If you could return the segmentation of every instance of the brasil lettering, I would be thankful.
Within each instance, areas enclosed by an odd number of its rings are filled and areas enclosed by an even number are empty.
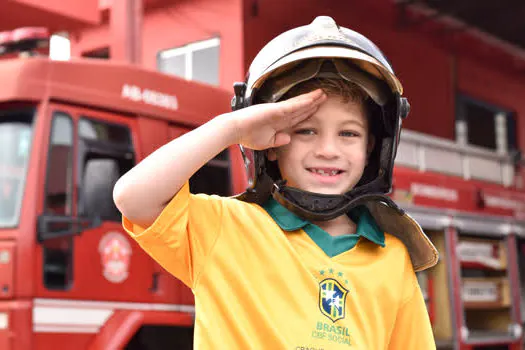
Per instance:
[[[351,345],[350,335],[348,327],[336,326],[332,325],[321,322],[317,322],[316,329],[312,331],[312,337],[319,339],[324,339],[335,342],[341,344]]]

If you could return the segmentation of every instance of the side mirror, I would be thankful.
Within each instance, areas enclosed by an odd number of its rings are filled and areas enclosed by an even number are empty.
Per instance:
[[[96,228],[102,224],[100,217],[92,218],[77,218],[69,216],[48,214],[43,214],[38,217],[37,222],[37,238],[39,242],[55,238],[67,236],[77,235],[87,229]]]
[[[119,166],[116,160],[108,158],[100,158],[102,159],[91,158],[86,161],[84,171],[82,185],[79,192],[80,196],[79,212],[80,216],[86,216],[90,217],[95,216],[99,217],[103,220],[111,220],[120,221],[120,213],[114,203],[112,195],[114,186],[119,177]]]

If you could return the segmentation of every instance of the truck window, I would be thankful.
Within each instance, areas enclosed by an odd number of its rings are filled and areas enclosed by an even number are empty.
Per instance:
[[[82,202],[83,206],[81,209],[82,215],[90,217],[99,216],[103,220],[120,221],[119,213],[113,202],[111,196],[113,188],[121,173],[118,161],[114,159],[104,158],[99,159],[93,156],[93,154],[89,154],[85,162],[82,192],[83,198]]]
[[[25,181],[33,135],[34,108],[18,107],[16,108],[0,105],[0,228],[16,227],[19,223],[20,219],[20,210],[24,195]]]
[[[228,148],[212,159],[201,168],[189,179],[190,191],[193,193],[197,193],[214,194],[222,196],[231,196],[233,192],[231,184],[230,154]],[[172,139],[180,137],[188,131],[185,129],[175,125],[170,125],[170,132],[169,137]]]
[[[211,160],[201,168],[191,177],[189,182],[190,186],[190,191],[193,193],[199,193],[214,194],[222,196],[231,196],[232,194],[230,171],[229,151],[226,149]]]
[[[53,116],[51,130],[46,177],[44,210],[45,214],[64,215],[73,215],[72,201],[73,191],[73,122],[70,116],[61,112],[56,112]],[[43,276],[45,288],[59,290],[67,289],[71,284],[73,279],[72,258],[73,241],[71,236],[48,240],[43,243]],[[56,223],[56,230],[67,229],[67,223],[62,224]]]
[[[81,172],[80,187],[78,202],[79,216],[100,217],[102,220],[120,222],[121,216],[112,199],[113,188],[117,180],[134,165],[134,156],[131,139],[131,133],[128,127],[83,117],[79,122],[79,156]]]
[[[54,115],[51,130],[50,146],[48,156],[45,207],[45,212],[51,214],[72,215],[73,165],[73,154],[72,150],[73,146],[73,121],[68,115],[59,112]]]
[[[177,76],[182,77],[188,80],[193,80],[217,86],[219,85],[220,49],[220,38],[213,38],[202,41],[194,42],[178,47],[160,51],[157,56],[157,66],[158,70],[164,73]]]

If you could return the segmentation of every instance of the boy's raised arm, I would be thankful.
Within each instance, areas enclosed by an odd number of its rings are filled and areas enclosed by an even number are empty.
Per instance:
[[[283,145],[289,142],[290,137],[285,130],[309,117],[327,97],[321,90],[317,90],[282,102],[256,105],[230,113],[220,115],[196,129],[164,145],[152,153],[119,179],[113,190],[113,197],[116,205],[123,215],[136,224],[146,227],[151,225],[171,199],[194,173],[216,155],[231,145],[239,143],[251,148],[260,150]]]
[[[235,142],[236,135],[231,121],[227,120],[228,114],[217,117],[200,127],[180,137],[169,142],[152,153],[119,179],[114,187],[113,196],[115,203],[120,212],[133,222],[144,227],[150,226],[169,201],[193,174],[208,161],[227,147]]]

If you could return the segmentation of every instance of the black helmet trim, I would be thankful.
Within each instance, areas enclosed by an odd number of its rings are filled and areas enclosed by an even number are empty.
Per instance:
[[[392,199],[382,194],[374,193],[367,193],[367,187],[374,188],[377,184],[370,184],[362,186],[356,191],[350,194],[340,195],[330,195],[314,193],[297,189],[292,187],[283,186],[280,182],[276,182],[272,188],[272,197],[278,202],[286,208],[304,218],[311,221],[327,221],[348,213],[354,208],[371,201],[380,201],[397,210],[401,216],[405,212],[395,204]],[[381,181],[381,179],[377,179],[374,181]]]

